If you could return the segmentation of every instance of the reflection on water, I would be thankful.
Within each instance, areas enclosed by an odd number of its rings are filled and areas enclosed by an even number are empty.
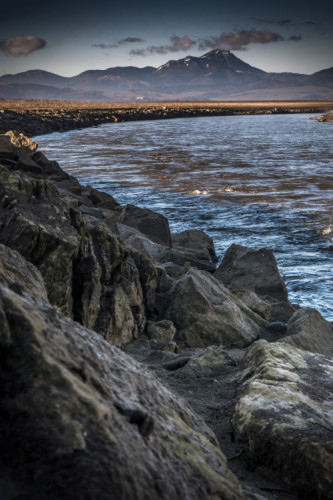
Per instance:
[[[79,178],[82,182],[111,193],[121,204],[130,203],[147,207],[165,214],[169,219],[173,232],[187,228],[201,228],[211,235],[221,256],[232,242],[259,248],[265,246],[274,250],[292,300],[302,305],[319,309],[326,318],[333,320],[332,250],[333,126],[310,120],[308,115],[215,117],[146,122],[130,122],[106,125],[96,128],[37,137],[36,141],[49,158],[57,160],[66,170]]]

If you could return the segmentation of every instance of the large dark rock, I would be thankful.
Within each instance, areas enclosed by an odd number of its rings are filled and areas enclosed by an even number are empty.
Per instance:
[[[21,254],[1,244],[0,245],[0,283],[1,285],[11,289],[20,295],[27,294],[41,300],[47,301],[47,294],[42,276],[41,275],[37,268],[23,258]]]
[[[28,301],[6,288],[0,287],[0,409],[0,497],[5,500],[19,496],[29,500],[77,499],[154,500],[158,498],[169,500],[218,499],[232,500],[244,498],[239,483],[226,465],[226,459],[218,447],[215,437],[200,418],[195,415],[185,401],[173,394],[159,382],[151,372],[108,343],[98,334],[61,315],[57,309],[44,302]]]
[[[215,264],[212,260],[209,253],[206,249],[191,249],[184,247],[178,247],[172,248],[155,242],[136,229],[132,228],[118,222],[118,228],[121,236],[128,246],[136,249],[143,254],[151,258],[155,263],[160,264],[167,265],[166,269],[169,274],[170,264],[173,264],[171,274],[176,274],[181,272],[180,268],[186,264],[189,264],[199,269],[214,272],[216,268]],[[172,273],[174,269],[176,273]]]
[[[172,244],[171,235],[167,218],[162,215],[147,209],[138,207],[128,204],[123,208],[118,221],[123,224],[139,230],[142,233],[154,242],[163,245],[170,247]]]
[[[301,349],[322,354],[328,357],[333,357],[333,324],[323,318],[319,312],[313,309],[299,309],[290,319],[287,324],[287,336],[283,338],[283,342],[286,342]]]
[[[264,465],[274,470],[275,474],[297,491],[301,499],[332,499],[333,458],[333,404],[332,400],[333,382],[333,361],[319,354],[307,353],[288,344],[282,343],[271,344],[261,339],[250,348],[242,363],[240,397],[234,412],[233,422],[236,438],[241,442],[251,468]]]
[[[178,233],[172,233],[172,243],[174,247],[186,248],[192,250],[200,250],[208,253],[208,258],[213,262],[217,262],[218,259],[215,250],[213,239],[208,235],[204,231],[195,229],[187,230]]]
[[[255,250],[244,246],[233,244],[227,251],[220,265],[214,275],[215,277],[226,285],[230,285],[235,288],[242,289],[251,290],[261,297],[267,297],[286,302],[288,301],[288,295],[286,287],[278,269],[274,255],[269,249],[265,249]]]
[[[208,273],[191,267],[186,274],[174,283],[166,297],[166,309],[164,313],[165,317],[172,320],[177,329],[177,339],[184,341],[190,347],[203,347],[215,344],[221,345],[247,346],[259,337],[261,327],[266,326],[266,321],[252,311],[239,299],[235,296],[221,283]]]
[[[37,145],[27,137],[21,133],[14,131],[10,130],[4,134],[0,134],[0,151],[1,159],[9,158],[13,160],[17,160],[21,157],[25,157],[30,158],[34,155],[37,149]]]
[[[119,214],[117,205],[111,196],[100,194],[91,188],[84,188],[68,174],[62,175],[60,167],[41,156],[38,160],[44,174],[25,169],[18,169],[18,162],[14,159],[15,170],[11,162],[0,162],[0,242],[17,251],[38,268],[43,277],[49,301],[70,317],[95,330],[116,345],[122,345],[137,337],[144,329],[146,309],[152,308],[154,299],[154,281],[150,284],[149,279],[155,279],[153,273],[140,257],[133,258],[118,235],[115,221]],[[27,141],[27,152],[24,157],[25,162],[37,156],[33,143],[19,134],[0,136],[0,150],[2,140],[14,150],[18,155],[21,148],[15,143]],[[3,146],[3,153],[7,154]]]

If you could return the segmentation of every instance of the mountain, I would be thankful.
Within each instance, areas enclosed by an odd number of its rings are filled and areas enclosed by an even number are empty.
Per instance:
[[[124,101],[139,99],[152,100],[180,99],[223,100],[314,99],[333,97],[333,67],[308,75],[293,73],[269,73],[247,64],[229,51],[213,50],[199,57],[188,56],[178,60],[171,60],[157,68],[151,67],[138,68],[133,66],[109,68],[105,70],[89,70],[73,77],[64,77],[41,70],[33,70],[11,75],[0,76],[0,98],[69,99],[73,100]]]
[[[200,78],[214,82],[224,82],[232,80],[236,77],[246,77],[250,75],[260,78],[265,72],[249,65],[238,58],[228,51],[214,50],[200,57],[196,57],[188,56],[182,59],[175,61],[170,61],[156,69],[153,74],[155,78],[172,82],[180,81],[185,82]]]

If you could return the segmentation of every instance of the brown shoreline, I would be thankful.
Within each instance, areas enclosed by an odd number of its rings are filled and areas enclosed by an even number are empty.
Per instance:
[[[274,114],[313,113],[323,113],[333,109],[333,99],[305,101],[255,101],[233,102],[195,101],[179,101],[127,103],[112,103],[61,101],[47,101],[12,99],[0,99],[0,133],[4,133],[9,130],[17,130],[29,136],[65,131],[95,126],[105,123],[191,117],[239,115]]]

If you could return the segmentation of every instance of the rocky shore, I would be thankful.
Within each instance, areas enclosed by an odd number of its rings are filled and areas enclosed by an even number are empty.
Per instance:
[[[333,107],[333,100],[286,102],[281,101],[273,102],[244,102],[234,103],[194,102],[188,103],[184,102],[148,103],[139,104],[133,103],[82,103],[67,101],[48,101],[0,100],[0,133],[4,133],[9,130],[16,130],[30,137],[55,132],[59,132],[95,126],[106,123],[130,121],[155,120],[175,118],[254,114],[317,113],[321,113]]]
[[[0,499],[22,499],[149,500],[244,499],[333,499],[333,325],[312,309],[303,309],[288,301],[288,293],[271,250],[232,245],[218,266],[213,240],[199,229],[172,234],[165,216],[132,205],[120,206],[112,196],[84,186],[37,150],[37,145],[19,132],[10,131],[0,135],[0,452]]]
[[[329,111],[321,115],[314,118],[315,119],[320,122],[333,122],[333,111]]]

